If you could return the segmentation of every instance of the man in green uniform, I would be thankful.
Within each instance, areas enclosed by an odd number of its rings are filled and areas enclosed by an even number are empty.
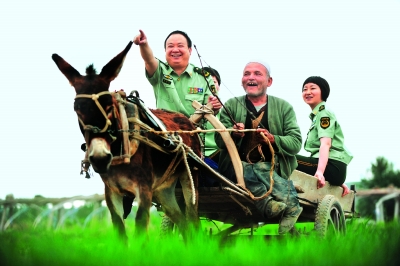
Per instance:
[[[270,187],[270,174],[272,154],[269,148],[268,141],[272,144],[274,150],[276,171],[272,172],[274,181],[272,192],[269,196],[259,201],[255,201],[255,205],[262,215],[266,218],[280,217],[279,228],[279,234],[285,234],[291,230],[302,212],[293,183],[288,179],[297,165],[295,155],[300,151],[302,142],[300,130],[292,106],[284,100],[267,94],[267,89],[272,83],[269,65],[261,61],[251,61],[245,66],[242,79],[242,85],[245,90],[246,95],[229,99],[225,104],[221,112],[220,120],[227,128],[240,129],[256,129],[256,131],[244,132],[232,132],[232,138],[237,146],[243,167],[245,184],[255,197],[260,197],[266,194]],[[216,143],[221,148],[219,168],[221,173],[235,182],[235,176],[228,152],[220,134],[216,134]],[[228,111],[232,115],[234,122],[230,118]]]
[[[154,57],[152,50],[149,45],[145,34],[141,29],[140,32],[132,41],[140,47],[140,52],[145,64],[146,76],[153,88],[156,100],[156,108],[163,109],[179,112],[188,117],[195,112],[191,101],[196,100],[202,104],[211,103],[215,114],[222,106],[218,99],[209,91],[215,89],[214,83],[208,72],[204,76],[202,69],[194,66],[189,61],[192,50],[192,43],[190,38],[185,32],[179,31],[174,31],[169,34],[164,42],[164,46],[166,54],[166,63]]]

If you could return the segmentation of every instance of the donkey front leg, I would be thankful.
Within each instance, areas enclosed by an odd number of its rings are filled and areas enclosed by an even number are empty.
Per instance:
[[[150,209],[152,205],[152,192],[150,187],[141,185],[143,186],[139,186],[139,192],[137,196],[136,194],[138,204],[138,208],[135,220],[135,233],[138,234],[142,234],[147,232],[149,222],[150,218]]]
[[[117,231],[120,237],[127,241],[126,229],[125,228],[123,217],[123,196],[122,196],[117,193],[113,191],[106,185],[105,188],[105,198],[107,205],[108,208],[110,212],[112,221],[114,227]]]

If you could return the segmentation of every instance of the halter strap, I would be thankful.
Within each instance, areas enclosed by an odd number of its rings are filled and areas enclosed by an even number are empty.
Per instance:
[[[91,125],[85,125],[83,121],[78,117],[78,119],[85,131],[91,131],[95,133],[101,133],[105,132],[108,128],[108,127],[112,125],[112,122],[109,120],[105,111],[101,105],[98,100],[100,96],[112,94],[108,91],[104,91],[97,94],[77,94],[75,98],[75,99],[80,98],[88,98],[93,100],[103,115],[105,117],[106,121],[104,128],[102,130],[98,131],[97,127],[95,127]]]

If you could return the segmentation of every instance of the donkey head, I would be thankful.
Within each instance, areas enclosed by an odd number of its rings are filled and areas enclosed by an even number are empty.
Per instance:
[[[116,104],[114,99],[108,90],[111,82],[117,77],[121,69],[126,56],[132,45],[131,41],[125,49],[104,66],[100,74],[97,74],[92,64],[86,68],[86,76],[83,76],[67,62],[57,54],[53,54],[52,58],[60,70],[66,77],[75,89],[76,95],[74,105],[74,109],[78,116],[81,130],[85,137],[89,161],[97,173],[106,173],[112,161],[112,150],[111,145],[115,140],[120,128],[118,116],[118,108],[115,108]]]

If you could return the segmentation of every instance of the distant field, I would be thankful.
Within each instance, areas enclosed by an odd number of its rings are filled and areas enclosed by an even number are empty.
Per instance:
[[[297,237],[280,237],[276,236],[264,237],[264,233],[274,234],[276,226],[270,225],[257,229],[251,238],[248,234],[249,230],[242,230],[239,235],[222,240],[214,236],[210,238],[209,233],[210,227],[217,231],[212,222],[203,221],[203,228],[202,232],[186,244],[178,235],[166,238],[160,238],[159,227],[160,220],[153,217],[149,232],[148,237],[139,238],[133,236],[133,220],[129,220],[127,224],[129,239],[128,246],[123,245],[115,235],[110,223],[95,222],[85,229],[81,227],[71,227],[53,231],[38,229],[19,230],[13,229],[0,234],[0,265],[231,265],[366,265],[399,265],[400,237],[400,224],[369,225],[360,221],[348,224],[346,236],[322,239],[312,233],[312,224],[299,224],[298,228],[307,233]]]

